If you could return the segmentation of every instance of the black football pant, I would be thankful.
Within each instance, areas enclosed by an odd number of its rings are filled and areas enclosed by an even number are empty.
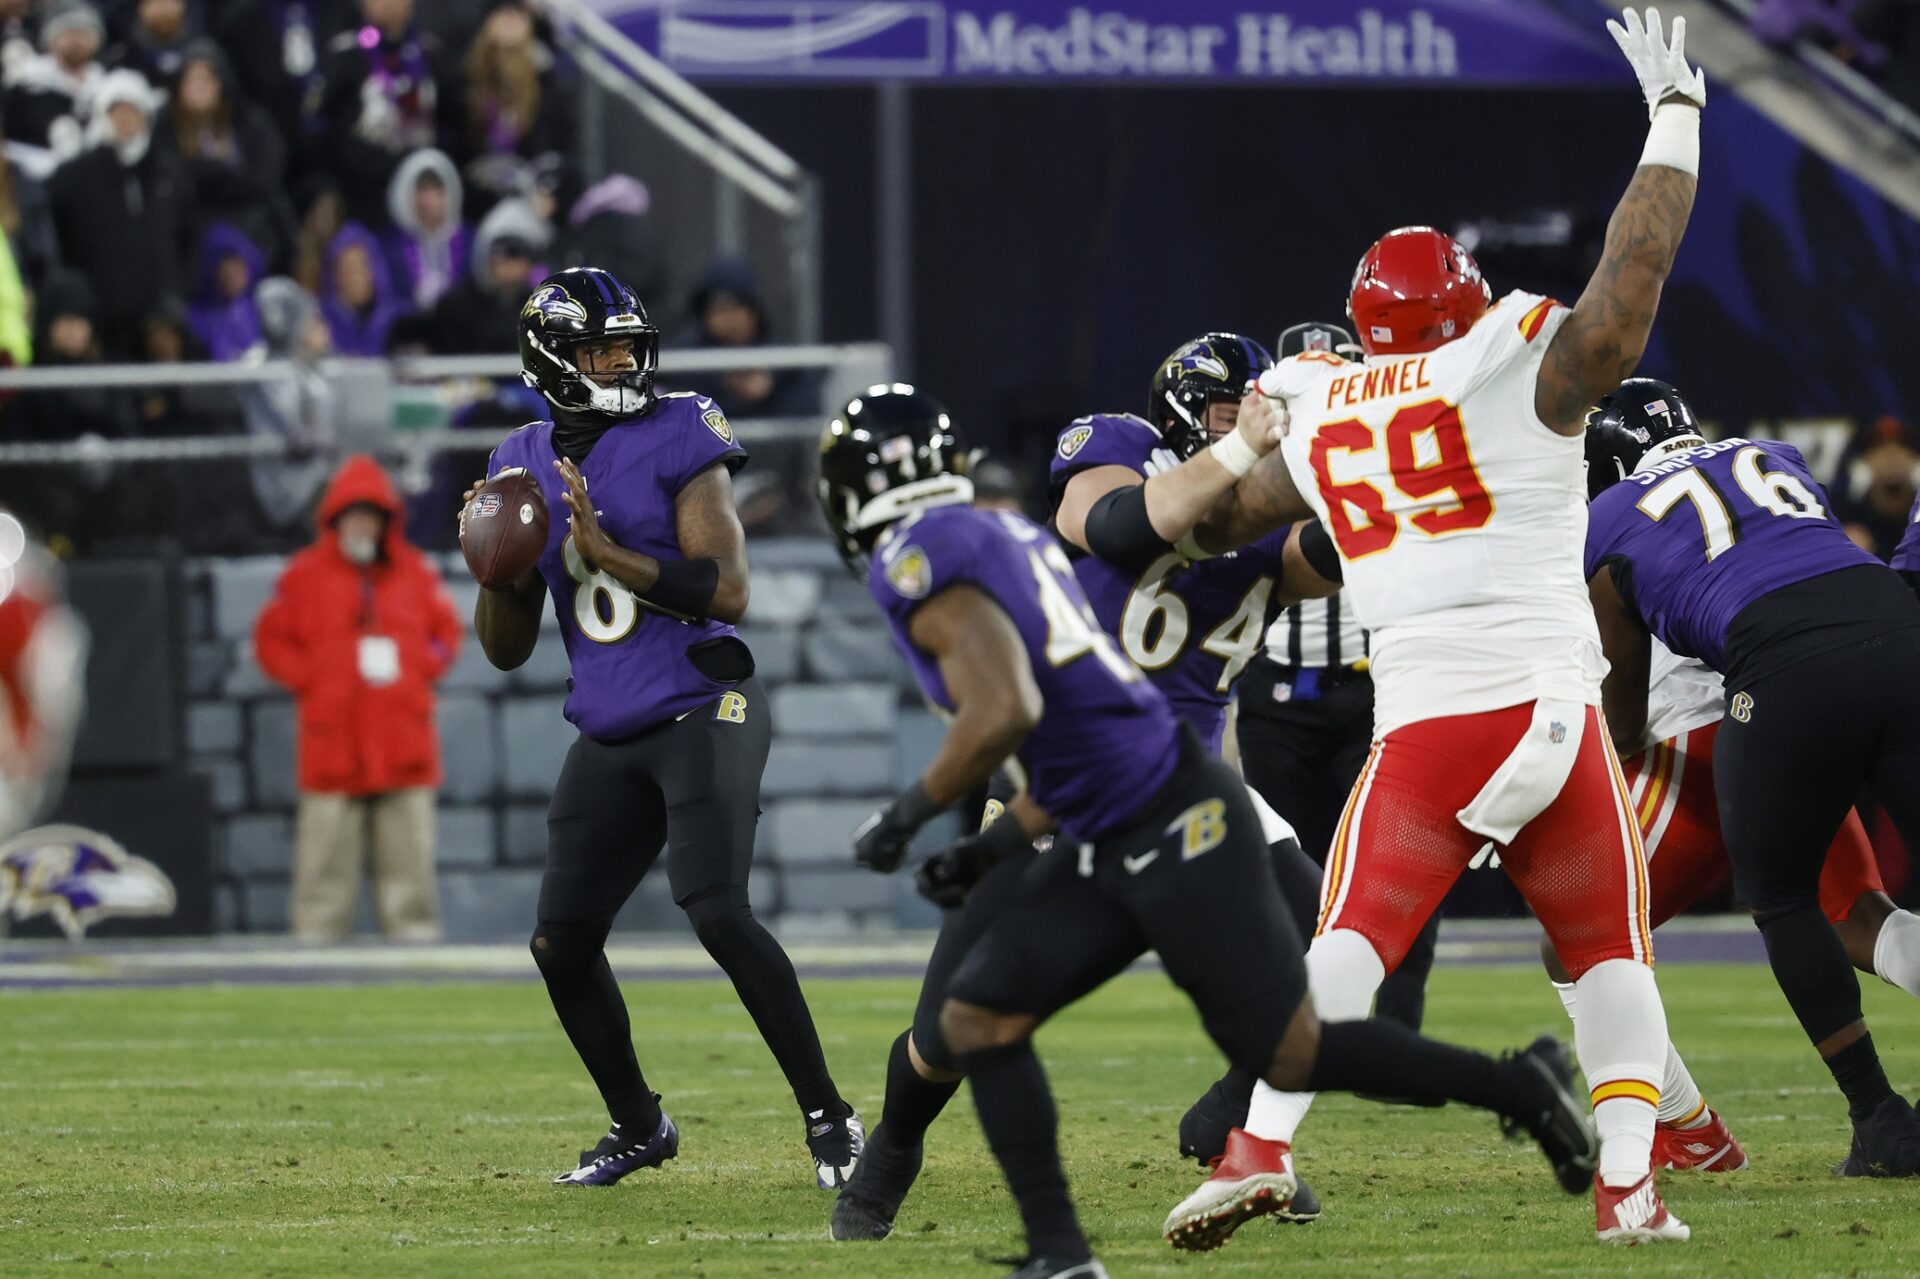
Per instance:
[[[1371,747],[1373,724],[1373,684],[1359,673],[1313,670],[1310,690],[1298,677],[1302,673],[1262,658],[1252,662],[1238,689],[1237,731],[1242,769],[1249,784],[1297,830],[1301,848],[1314,863],[1323,867],[1341,813]],[[1401,965],[1383,981],[1376,996],[1375,1014],[1417,1030],[1423,1022],[1426,984],[1434,959],[1439,921],[1437,912],[1414,941]],[[1274,697],[1276,688],[1287,695],[1283,701]],[[1291,898],[1293,883],[1282,881]]]
[[[748,889],[761,780],[772,736],[766,698],[757,680],[750,678],[715,702],[616,743],[577,738],[562,767],[549,809],[549,849],[532,949],[560,1020],[617,1122],[652,1110],[651,1096],[637,1064],[627,1010],[603,949],[614,918],[665,849],[670,888],[703,945],[727,974],[806,1113],[839,1104],[804,996],[787,955],[751,912]]]
[[[1867,565],[1803,582],[1771,594],[1742,612],[1729,629],[1728,712],[1716,737],[1714,759],[1718,810],[1739,896],[1759,923],[1775,975],[1809,1038],[1817,1045],[1862,1017],[1856,973],[1820,907],[1819,881],[1830,841],[1864,784],[1870,783],[1909,848],[1920,848],[1920,605],[1893,574]]]

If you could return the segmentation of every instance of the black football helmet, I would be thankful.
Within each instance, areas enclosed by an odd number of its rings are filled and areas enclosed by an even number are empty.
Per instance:
[[[872,546],[886,526],[918,510],[972,501],[971,456],[960,448],[944,405],[907,384],[876,385],[854,398],[823,428],[817,493],[826,521],[843,559],[855,577],[865,580]]]
[[[1206,423],[1207,406],[1218,401],[1243,399],[1263,371],[1275,363],[1266,349],[1252,339],[1232,333],[1210,332],[1184,344],[1161,361],[1150,387],[1148,419],[1159,430],[1168,448],[1182,460],[1193,456],[1212,442]]]
[[[1691,407],[1673,386],[1657,379],[1637,377],[1626,380],[1591,409],[1586,419],[1585,452],[1589,501],[1637,470],[1647,454],[1662,445],[1680,440],[1705,441]]]
[[[636,295],[609,272],[597,268],[583,267],[563,270],[547,277],[533,292],[521,310],[518,325],[523,380],[559,409],[627,416],[643,412],[654,404],[652,389],[658,358],[659,334]],[[603,385],[578,367],[574,350],[584,343],[631,336],[636,368],[615,375],[611,384]]]

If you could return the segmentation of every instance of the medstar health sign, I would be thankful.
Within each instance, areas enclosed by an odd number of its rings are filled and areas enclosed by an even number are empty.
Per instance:
[[[769,79],[1170,80],[1452,82],[1467,85],[1618,83],[1618,57],[1599,20],[1600,10],[1582,0],[1379,0],[1365,4],[1342,0],[1120,0],[1104,6],[1052,0],[870,0],[588,0],[623,31],[681,73],[700,79]]]

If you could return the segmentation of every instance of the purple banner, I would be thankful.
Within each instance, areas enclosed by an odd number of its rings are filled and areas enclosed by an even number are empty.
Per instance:
[[[1603,27],[1603,9],[1587,0],[1385,0],[1110,0],[1109,4],[1041,0],[587,0],[625,33],[685,76],[710,79],[863,80],[895,78],[993,80],[1212,80],[1248,83],[1439,83],[1466,86],[1569,86],[1625,82],[1630,74]]]

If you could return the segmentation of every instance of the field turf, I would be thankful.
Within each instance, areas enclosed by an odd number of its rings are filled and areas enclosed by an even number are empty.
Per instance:
[[[1016,1221],[963,1094],[933,1133],[926,1173],[885,1244],[832,1245],[824,1233],[831,1197],[812,1188],[800,1124],[771,1061],[724,982],[696,980],[629,986],[644,1066],[685,1134],[679,1161],[608,1190],[556,1190],[547,1179],[599,1136],[604,1119],[536,984],[243,987],[0,992],[0,1275],[356,1276],[605,1274],[702,1278],[816,1275],[998,1277],[1017,1248]],[[1466,1110],[1416,1111],[1324,1098],[1301,1134],[1301,1167],[1326,1200],[1327,1218],[1312,1227],[1251,1226],[1212,1256],[1175,1255],[1157,1236],[1165,1212],[1198,1177],[1174,1152],[1175,1123],[1218,1066],[1188,1010],[1157,973],[1130,974],[1044,1031],[1040,1046],[1060,1098],[1066,1159],[1086,1224],[1113,1275],[1569,1275],[1888,1276],[1920,1273],[1920,1183],[1840,1181],[1828,1169],[1846,1150],[1843,1107],[1762,967],[1670,965],[1662,973],[1672,1024],[1700,1082],[1755,1161],[1735,1177],[1667,1176],[1668,1202],[1695,1227],[1693,1244],[1623,1252],[1594,1245],[1589,1201],[1561,1196],[1532,1147],[1503,1142],[1492,1119]],[[1443,966],[1429,1000],[1431,1031],[1491,1049],[1566,1029],[1557,1003],[1537,971]],[[872,1122],[878,1118],[884,1049],[906,1021],[915,989],[908,980],[813,980],[808,986],[841,1086]],[[1897,1087],[1920,1081],[1920,1007],[1875,982],[1867,1005]]]

